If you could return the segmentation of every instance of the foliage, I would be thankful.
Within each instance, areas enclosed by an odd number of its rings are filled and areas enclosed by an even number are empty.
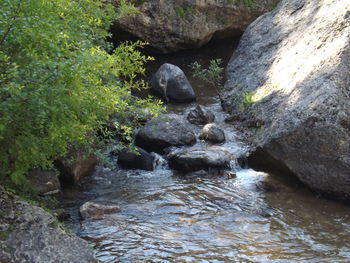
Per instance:
[[[175,10],[177,16],[183,19],[189,19],[190,17],[194,12],[193,8],[189,7],[177,7]]]
[[[256,102],[254,99],[254,97],[255,93],[253,92],[248,91],[242,92],[242,91],[244,88],[244,86],[238,85],[234,88],[237,92],[236,94],[232,95],[232,105],[236,107],[237,110],[241,112],[246,110]]]
[[[255,8],[256,7],[256,3],[255,0],[242,0],[245,5],[251,8]],[[234,4],[238,1],[236,0],[226,0],[228,4]]]
[[[23,183],[25,171],[35,167],[49,167],[54,159],[65,154],[69,145],[91,143],[95,131],[106,123],[112,112],[126,129],[125,134],[131,133],[124,122],[126,118],[144,107],[151,107],[150,112],[155,115],[161,102],[153,103],[150,99],[142,100],[131,96],[131,89],[145,87],[145,82],[136,81],[137,74],[144,74],[143,64],[152,58],[142,55],[139,50],[146,44],[141,42],[120,44],[112,53],[111,46],[105,41],[109,36],[108,29],[114,19],[133,11],[124,1],[119,1],[119,11],[117,13],[109,0],[0,0],[0,149],[0,177],[10,177],[16,183]]]
[[[218,93],[220,88],[221,90],[223,77],[224,69],[221,65],[223,63],[221,59],[211,59],[209,65],[206,69],[200,64],[196,61],[189,65],[192,70],[192,73],[194,77],[198,78],[205,81],[211,85],[212,86],[216,88],[216,89]]]

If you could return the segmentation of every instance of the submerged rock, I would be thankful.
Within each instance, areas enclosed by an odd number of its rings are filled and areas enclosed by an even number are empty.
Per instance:
[[[74,263],[87,262],[91,263],[98,261],[94,258],[93,251],[88,247],[88,243],[73,234],[68,234],[58,226],[55,218],[41,208],[34,206],[22,201],[18,201],[15,196],[8,193],[0,186],[0,262],[16,263],[20,262],[43,263],[63,263],[70,262]]]
[[[183,49],[200,47],[213,38],[221,39],[227,37],[240,35],[252,21],[254,21],[259,15],[272,9],[279,0],[251,1],[242,1],[192,0],[146,0],[137,2],[137,13],[117,20],[112,30],[116,35],[120,35],[120,31],[125,31],[149,43],[152,48],[161,53],[168,53]]]
[[[160,116],[147,122],[145,126],[140,129],[136,136],[135,140],[135,144],[140,147],[150,152],[162,153],[165,148],[172,146],[178,146],[191,145],[196,142],[196,137],[193,131],[189,128],[189,124],[180,116],[173,114],[164,114]]]
[[[116,213],[116,212],[120,211],[120,207],[116,205],[110,204],[102,204],[90,201],[88,201],[81,206],[79,211],[82,218],[85,219],[100,217],[106,214]]]
[[[176,150],[172,152],[168,155],[169,161],[169,165],[171,169],[180,171],[185,172],[190,172],[202,170],[216,169],[220,170],[229,168],[230,162],[234,156],[226,149],[222,147],[214,146],[198,149],[186,149]]]
[[[120,152],[118,156],[118,164],[123,167],[121,168],[130,169],[139,169],[149,171],[153,171],[154,169],[154,156],[142,149],[138,147],[136,147],[135,151],[131,151],[130,149],[125,149]]]
[[[214,123],[209,123],[211,124],[206,124],[203,128],[199,137],[200,139],[208,141],[214,143],[221,143],[225,141],[225,134],[223,130],[217,127],[218,126]]]
[[[180,68],[174,65],[168,63],[164,63],[158,70],[151,80],[151,87],[152,91],[153,91],[167,102],[169,101],[186,102],[194,101],[196,98],[194,91],[192,87],[184,73]]]
[[[215,119],[215,117],[214,113],[210,110],[202,106],[198,105],[194,108],[195,109],[190,110],[187,116],[187,119],[190,123],[199,125],[203,125],[208,123],[212,123]]]
[[[240,114],[240,126],[247,124],[247,120],[263,120],[263,125],[254,127],[248,134],[252,142],[263,152],[293,173],[303,182],[315,190],[342,199],[350,199],[350,117],[350,37],[350,2],[346,0],[317,1],[311,0],[283,0],[275,10],[262,16],[250,25],[242,37],[239,45],[228,65],[226,71],[228,80],[225,85],[225,91],[222,95],[225,108],[233,114]]]

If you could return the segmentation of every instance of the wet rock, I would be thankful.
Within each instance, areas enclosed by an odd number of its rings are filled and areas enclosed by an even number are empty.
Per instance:
[[[146,0],[137,2],[138,13],[116,20],[116,24],[112,29],[115,35],[120,35],[120,31],[125,31],[140,39],[147,41],[154,50],[163,53],[168,53],[183,49],[194,48],[199,47],[205,44],[213,38],[221,39],[226,37],[239,36],[246,28],[251,23],[260,15],[265,12],[272,9],[279,0],[254,1],[254,4],[247,4],[246,1],[222,1],[212,0],[190,1],[169,0],[165,1],[161,0]]]
[[[202,130],[199,138],[213,143],[221,143],[225,141],[225,134],[223,130],[217,127],[217,125],[213,123],[211,123],[205,125]]]
[[[164,114],[146,123],[144,127],[140,129],[136,136],[135,140],[135,144],[140,147],[150,152],[162,153],[165,148],[172,146],[178,146],[191,145],[196,142],[196,138],[194,132],[189,128],[189,124],[180,116],[173,114]]]
[[[216,169],[220,170],[229,168],[230,162],[234,157],[228,150],[222,147],[214,146],[198,149],[186,149],[176,150],[172,152],[168,155],[169,161],[169,165],[171,169],[176,170],[183,172],[190,172],[202,170]]]
[[[58,174],[56,170],[47,170],[33,169],[26,176],[29,181],[38,193],[40,195],[52,195],[60,193],[61,189],[61,187],[60,182],[58,178]]]
[[[154,156],[142,149],[138,147],[133,151],[129,149],[125,149],[121,151],[121,152],[118,156],[118,163],[122,168],[129,169],[139,169],[149,171],[153,171],[154,169],[153,162],[154,164]]]
[[[94,257],[93,252],[88,246],[86,241],[79,238],[73,234],[68,234],[58,226],[55,218],[41,208],[34,206],[22,201],[18,201],[16,197],[8,193],[0,186],[0,262],[16,263],[21,262],[43,263],[41,262],[54,263],[54,262],[61,263],[70,262],[74,263],[87,262],[91,263],[97,261]]]
[[[116,205],[111,204],[105,205],[107,204],[102,204],[90,201],[89,201],[85,203],[80,207],[80,214],[83,219],[96,218],[100,217],[106,214],[116,213],[116,212],[120,211],[120,207]]]
[[[199,125],[203,125],[208,123],[212,123],[215,119],[215,117],[214,113],[210,110],[202,106],[198,105],[193,109],[191,110],[190,111],[187,116],[187,119],[190,123]]]
[[[97,156],[91,153],[87,153],[81,150],[79,151],[72,151],[65,157],[59,159],[54,162],[55,166],[60,172],[60,178],[61,182],[71,184],[76,184],[80,182],[83,178],[91,174],[94,170],[94,169],[98,162]]]
[[[252,128],[247,134],[248,138],[266,154],[293,173],[303,182],[315,190],[340,199],[350,199],[350,128],[348,119],[350,115],[350,77],[349,73],[350,57],[350,18],[347,13],[350,8],[350,2],[337,0],[323,1],[301,0],[283,0],[274,11],[264,15],[251,24],[242,37],[239,45],[227,67],[227,81],[222,95],[224,107],[234,114],[238,113],[242,120],[237,122],[237,126],[250,126],[243,120],[263,120],[263,126]]]
[[[196,98],[194,91],[192,87],[184,73],[180,68],[174,65],[168,63],[164,63],[158,70],[151,80],[151,89],[158,95],[167,102],[169,101],[186,102],[194,101]]]

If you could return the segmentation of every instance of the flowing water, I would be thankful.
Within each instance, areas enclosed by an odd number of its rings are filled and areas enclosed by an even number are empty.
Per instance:
[[[321,198],[312,193],[292,178],[277,177],[233,164],[231,169],[237,176],[233,178],[211,174],[192,174],[184,176],[170,170],[162,156],[157,156],[157,169],[152,172],[123,170],[116,167],[112,168],[98,167],[95,173],[79,186],[66,189],[61,201],[62,206],[71,216],[67,223],[78,235],[89,241],[94,248],[98,259],[102,262],[265,262],[350,262],[350,206]],[[211,45],[196,51],[188,51],[159,57],[156,63],[149,65],[150,74],[155,72],[162,62],[171,62],[188,71],[187,65],[195,60],[204,63],[213,58],[222,57],[226,63],[234,48],[234,42],[223,42]],[[245,152],[246,148],[234,128],[224,123],[225,114],[221,112],[215,91],[200,81],[190,78],[198,97],[198,103],[208,105],[216,114],[218,124],[225,130],[227,141],[223,146],[238,155]],[[107,215],[95,220],[81,220],[78,214],[79,206],[90,200],[106,203],[117,204],[121,209],[118,213]],[[184,105],[168,105],[168,111],[184,114],[196,104]]]

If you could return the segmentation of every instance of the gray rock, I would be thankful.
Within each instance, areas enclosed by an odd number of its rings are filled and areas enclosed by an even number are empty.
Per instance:
[[[258,16],[274,7],[279,0],[271,0],[255,1],[254,6],[245,4],[244,1],[232,1],[232,3],[226,0],[195,0],[197,1],[189,0],[146,0],[139,3],[137,13],[117,20],[116,24],[112,30],[116,35],[120,35],[120,30],[125,31],[137,37],[150,43],[151,47],[162,53],[168,53],[183,49],[200,47],[213,38],[220,39],[227,37],[240,35],[252,21],[254,21]]]
[[[122,150],[118,156],[118,164],[122,167],[126,169],[139,169],[149,171],[153,171],[154,169],[154,156],[142,149],[138,147],[136,147],[135,152],[128,149],[126,149]]]
[[[280,162],[298,177],[303,182],[317,191],[343,199],[350,199],[350,93],[350,17],[348,13],[350,2],[336,0],[324,1],[302,0],[283,0],[275,10],[262,16],[250,25],[242,37],[240,44],[231,59],[226,71],[228,80],[225,85],[225,91],[222,95],[225,109],[240,117],[237,125],[242,126],[253,120],[263,120],[263,124],[249,131],[247,135],[255,146],[260,146],[265,153]]]
[[[57,194],[61,192],[61,187],[60,182],[58,178],[57,171],[52,169],[53,170],[46,170],[34,169],[30,171],[29,171],[26,177],[38,193],[40,195],[52,195]]]
[[[91,219],[100,217],[106,214],[116,213],[116,212],[120,211],[120,207],[116,205],[110,204],[101,204],[96,202],[90,201],[88,201],[81,206],[79,211],[82,218],[85,219]]]
[[[234,157],[229,151],[222,147],[214,146],[198,149],[186,149],[176,150],[172,152],[168,155],[169,161],[169,165],[171,169],[180,171],[185,172],[189,172],[203,170],[216,169],[220,170],[229,168],[230,162]]]
[[[158,70],[151,80],[151,89],[158,95],[167,102],[169,101],[186,102],[194,101],[196,98],[194,91],[192,87],[184,73],[180,68],[174,65],[168,63],[164,63]]]
[[[210,110],[202,106],[198,105],[194,108],[195,109],[190,110],[187,116],[187,119],[190,123],[199,125],[203,125],[208,123],[212,123],[215,119],[215,117],[214,113]]]
[[[165,148],[172,146],[178,146],[191,145],[196,142],[196,138],[194,132],[189,128],[189,124],[180,116],[173,114],[164,114],[146,123],[146,125],[140,129],[136,136],[134,144],[150,152],[162,153]]]
[[[209,123],[211,124],[206,124],[202,129],[201,133],[199,137],[200,139],[208,141],[214,143],[221,143],[225,141],[225,134],[223,130],[217,127],[218,126],[214,123]]]
[[[29,204],[25,202],[16,200],[16,197],[8,193],[0,186],[0,262],[16,263],[20,262],[43,263],[63,263],[70,262],[74,263],[87,262],[97,262],[93,254],[93,251],[88,247],[88,243],[73,234],[68,234],[58,226],[54,217],[41,208]]]

